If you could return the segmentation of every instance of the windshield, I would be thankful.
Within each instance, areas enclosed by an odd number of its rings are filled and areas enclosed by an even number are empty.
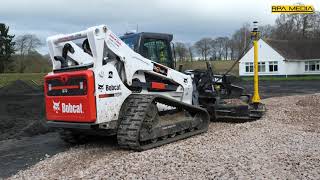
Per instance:
[[[128,36],[123,36],[119,38],[126,43],[131,49],[135,50],[136,42],[137,44],[138,35],[132,35]]]

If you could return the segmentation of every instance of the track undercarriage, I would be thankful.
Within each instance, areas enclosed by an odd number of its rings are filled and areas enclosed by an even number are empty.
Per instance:
[[[163,96],[155,95],[142,95],[136,94],[130,96],[125,103],[123,108],[117,135],[119,145],[123,148],[138,150],[139,151],[149,149],[182,139],[198,134],[202,133],[207,131],[210,120],[209,115],[205,109],[167,98]],[[158,103],[172,107],[172,110],[159,111],[156,105]]]

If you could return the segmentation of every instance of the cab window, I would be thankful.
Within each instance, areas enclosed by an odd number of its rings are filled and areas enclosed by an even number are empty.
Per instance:
[[[142,48],[142,55],[146,58],[164,65],[170,67],[172,66],[172,60],[170,59],[169,52],[169,47],[167,41],[159,39],[145,39]]]
[[[121,40],[125,42],[125,44],[126,44],[133,50],[135,50],[137,41],[138,40],[138,36],[136,35],[131,35],[133,36],[124,37],[120,37]]]

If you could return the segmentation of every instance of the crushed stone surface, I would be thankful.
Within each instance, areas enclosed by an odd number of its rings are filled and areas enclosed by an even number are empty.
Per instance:
[[[320,179],[320,94],[304,95],[270,98],[263,101],[266,105],[267,112],[263,118],[256,121],[241,123],[233,123],[217,122],[211,123],[207,133],[142,152],[127,151],[119,149],[116,144],[90,144],[74,147],[65,152],[49,157],[28,169],[9,178],[12,179],[67,179],[72,178],[99,179],[103,178],[108,179],[228,179],[232,178],[245,179]]]

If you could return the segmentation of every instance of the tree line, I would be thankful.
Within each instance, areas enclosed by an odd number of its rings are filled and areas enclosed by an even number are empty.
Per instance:
[[[37,36],[33,34],[24,34],[16,37],[8,32],[10,28],[3,23],[0,23],[0,73],[9,72],[15,72],[19,73],[28,72],[48,72],[51,68],[50,62],[48,56],[44,56],[39,53],[35,50],[43,45],[43,44]]]
[[[43,44],[37,36],[33,34],[26,34],[15,37],[16,36],[9,33],[9,27],[2,23],[0,23],[0,73],[9,72],[48,72],[51,68],[51,62],[48,55],[43,56],[35,50],[43,45]],[[181,42],[176,42],[174,47],[177,60],[182,61],[207,60],[238,60],[251,46],[250,23],[245,23],[242,27],[238,29],[230,36],[223,36],[214,38],[210,37],[205,37],[192,44]],[[261,37],[265,38],[281,40],[320,40],[320,12],[317,11],[313,14],[282,14],[276,18],[274,25],[268,25],[260,26]]]
[[[193,44],[180,42],[176,42],[175,45],[176,58],[180,61],[207,60],[236,60],[240,58],[248,51],[251,46],[251,31],[249,23],[245,23],[242,27],[235,31],[230,37],[226,36],[219,37],[213,38],[209,37],[205,37],[197,41]],[[313,14],[282,14],[276,18],[274,25],[268,25],[260,26],[259,29],[261,33],[261,38],[267,39],[288,40],[320,40],[320,12],[317,11]]]

